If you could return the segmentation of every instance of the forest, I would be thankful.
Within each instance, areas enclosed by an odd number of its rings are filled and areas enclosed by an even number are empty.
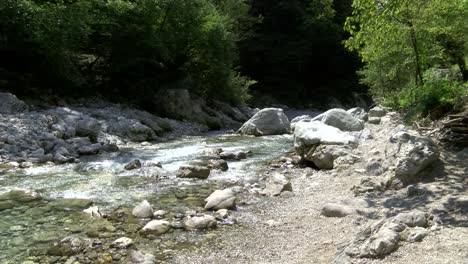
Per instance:
[[[468,2],[463,0],[394,1],[354,0],[283,0],[277,1],[247,0],[3,0],[0,4],[0,89],[11,91],[21,96],[50,95],[78,97],[99,95],[110,100],[134,104],[144,108],[152,103],[153,95],[164,89],[183,88],[206,99],[220,99],[232,103],[281,103],[298,106],[319,106],[333,98],[344,103],[354,95],[372,99],[387,106],[414,111],[422,116],[439,115],[459,105],[466,92],[468,40]]]

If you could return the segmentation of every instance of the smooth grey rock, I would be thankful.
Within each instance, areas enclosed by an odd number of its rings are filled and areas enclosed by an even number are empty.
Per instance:
[[[206,229],[213,228],[217,226],[216,218],[210,215],[204,215],[200,216],[194,216],[190,217],[186,220],[184,224],[186,230],[201,230]]]
[[[342,109],[337,108],[329,110],[323,114],[321,121],[325,124],[335,127],[343,131],[361,131],[364,127],[364,122],[361,120],[354,117],[349,113]]]
[[[260,192],[260,194],[270,196],[277,196],[281,194],[282,192],[287,191],[293,191],[291,183],[284,175],[277,173],[275,173],[267,179],[266,185],[264,189]]]
[[[341,157],[345,156],[350,155],[350,150],[346,149],[345,146],[335,145],[320,145],[316,147],[313,153],[305,156],[304,158],[309,161],[313,162],[319,169],[329,170],[334,168],[335,160]]]
[[[356,209],[346,205],[334,203],[329,203],[324,206],[321,210],[321,214],[327,217],[344,217],[350,215],[356,214],[357,210]]]
[[[188,165],[186,166],[181,166],[178,171],[177,173],[177,177],[184,178],[189,178],[206,179],[209,177],[210,173],[210,169],[206,167],[192,165]]]
[[[205,199],[206,204],[204,208],[207,210],[231,209],[235,208],[235,203],[236,199],[235,192],[231,189],[226,189],[222,190],[217,190],[210,195],[210,196]]]
[[[287,117],[284,113],[282,109],[276,108],[267,108],[259,111],[241,127],[237,132],[244,135],[252,135],[256,136],[273,135],[286,134],[290,132],[290,123]]]
[[[132,215],[139,218],[151,218],[153,215],[153,211],[152,207],[147,200],[144,200],[132,210]]]
[[[154,220],[149,222],[142,228],[141,232],[145,234],[149,234],[160,235],[165,233],[169,231],[171,227],[171,225],[168,221],[162,220]]]

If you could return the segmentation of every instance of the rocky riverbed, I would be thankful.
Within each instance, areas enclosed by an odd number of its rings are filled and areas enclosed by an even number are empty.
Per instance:
[[[398,115],[377,107],[367,112],[359,108],[347,110],[332,109],[322,114],[300,115],[275,108],[263,109],[246,122],[239,131],[241,135],[222,132],[200,134],[207,126],[156,117],[145,112],[112,104],[63,107],[31,111],[30,107],[9,95],[1,108],[2,162],[0,173],[0,263],[11,263],[301,263],[466,263],[467,232],[466,149],[455,153],[440,149],[434,142],[403,126]],[[234,116],[232,111],[224,110],[225,120]],[[198,133],[198,136],[179,136],[185,133]]]

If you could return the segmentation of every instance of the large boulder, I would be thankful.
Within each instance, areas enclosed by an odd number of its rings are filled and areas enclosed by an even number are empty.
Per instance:
[[[297,123],[296,128],[294,132],[294,146],[296,151],[303,159],[307,159],[312,156],[314,152],[319,145],[346,145],[350,144],[353,145],[357,143],[357,139],[353,136],[336,128],[322,123],[317,121],[311,122],[301,122]]]
[[[10,114],[21,113],[27,111],[28,111],[28,107],[23,101],[19,100],[16,96],[9,93],[1,93],[0,91],[0,114]]]
[[[285,134],[290,132],[290,123],[287,117],[284,113],[282,109],[276,108],[267,108],[259,111],[238,130],[238,133],[246,135],[262,136],[267,135],[274,135]]]
[[[415,132],[409,132],[401,131],[394,134],[390,139],[389,147],[387,145],[387,151],[396,158],[395,161],[395,176],[404,183],[408,183],[416,181],[419,177],[421,172],[433,164],[439,157],[439,153],[436,145],[430,138],[417,135]]]
[[[222,190],[217,190],[210,195],[209,197],[205,199],[206,204],[205,207],[206,210],[212,210],[229,209],[233,209],[235,206],[236,197],[235,196],[235,192],[231,189],[226,189]]]
[[[326,124],[337,128],[343,131],[361,131],[364,127],[364,121],[360,119],[356,118],[345,110],[336,108],[329,110],[323,114],[321,121]]]

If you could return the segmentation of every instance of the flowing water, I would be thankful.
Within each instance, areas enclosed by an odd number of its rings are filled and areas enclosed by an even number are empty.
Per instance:
[[[87,263],[111,263],[106,251],[110,247],[106,244],[120,237],[125,236],[133,238],[138,249],[146,249],[157,255],[165,250],[186,244],[188,239],[195,244],[206,238],[202,234],[189,234],[185,231],[175,231],[167,236],[143,238],[138,235],[138,230],[142,225],[141,221],[131,217],[131,208],[146,198],[156,210],[161,209],[171,212],[168,217],[191,210],[202,210],[203,201],[213,190],[227,186],[242,185],[247,182],[254,182],[267,161],[279,157],[293,147],[291,135],[254,138],[231,135],[207,135],[180,138],[170,142],[144,145],[137,144],[124,147],[118,152],[86,157],[82,158],[80,163],[55,166],[45,166],[14,170],[8,169],[0,170],[0,263],[41,263],[64,263],[71,256],[78,253],[56,250],[57,242],[63,238],[72,235],[101,246],[83,249],[80,254],[90,255],[81,261]],[[229,170],[225,172],[213,171],[207,180],[178,179],[174,176],[180,165],[202,163],[209,159],[209,152],[217,148],[222,148],[225,152],[238,151],[250,151],[249,157],[241,161],[228,162]],[[160,162],[165,171],[155,167],[146,167],[133,171],[126,171],[122,168],[135,158],[144,162]],[[82,213],[83,209],[89,207],[92,202],[110,215],[105,219],[94,219]],[[112,256],[114,263],[122,262],[124,256],[119,252],[114,252]],[[41,199],[27,193],[10,190],[24,190],[37,193]]]

